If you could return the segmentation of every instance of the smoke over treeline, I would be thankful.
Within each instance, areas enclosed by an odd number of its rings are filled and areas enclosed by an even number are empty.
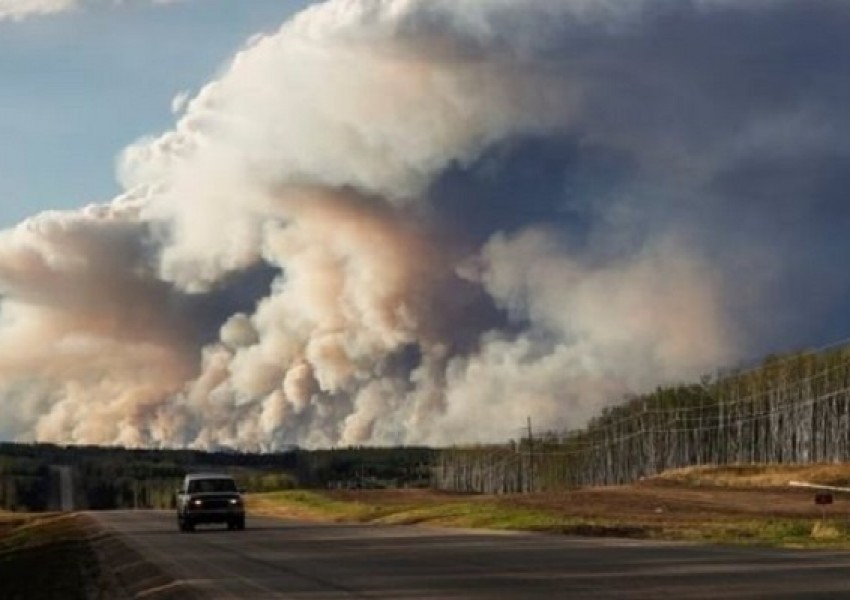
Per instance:
[[[810,343],[839,328],[850,294],[850,277],[837,266],[850,248],[848,188],[850,5],[839,1],[614,0],[333,0],[301,12],[274,34],[252,39],[225,70],[190,101],[172,131],[130,145],[119,159],[118,173],[126,192],[109,203],[71,212],[41,214],[0,235],[0,437],[62,442],[273,449],[285,444],[438,443],[499,439],[514,435],[527,414],[550,427],[579,426],[603,405],[657,384],[695,376],[774,346]]]

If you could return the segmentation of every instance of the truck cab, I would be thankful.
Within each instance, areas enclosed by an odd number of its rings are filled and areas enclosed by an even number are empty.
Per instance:
[[[233,478],[225,474],[188,474],[177,493],[177,520],[180,531],[192,532],[197,524],[208,523],[225,523],[230,530],[241,530],[245,528],[245,512],[242,496]]]

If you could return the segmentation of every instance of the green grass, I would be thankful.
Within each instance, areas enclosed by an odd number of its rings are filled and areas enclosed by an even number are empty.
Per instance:
[[[547,512],[523,508],[511,508],[495,503],[465,502],[429,503],[381,503],[337,500],[318,492],[298,490],[253,495],[249,500],[249,508],[258,513],[299,516],[323,520],[393,524],[407,524],[428,523],[436,525],[463,527],[483,527],[497,529],[536,529],[547,530],[557,524],[557,519]]]
[[[277,509],[282,509],[299,516],[324,520],[333,520],[365,522],[380,518],[387,511],[383,506],[356,502],[346,502],[335,500],[318,493],[300,490],[253,494],[249,499],[255,509],[267,511]]]
[[[662,519],[645,522],[614,516],[608,518],[559,515],[553,511],[523,507],[513,507],[497,500],[472,500],[454,499],[445,502],[393,503],[350,501],[339,500],[322,493],[303,490],[254,495],[248,502],[252,513],[330,521],[387,524],[416,524],[452,527],[541,532],[598,537],[620,537],[699,542],[705,543],[818,548],[850,548],[850,529],[841,522],[831,521],[823,528],[817,520],[802,518],[786,519],[731,517],[706,521]]]

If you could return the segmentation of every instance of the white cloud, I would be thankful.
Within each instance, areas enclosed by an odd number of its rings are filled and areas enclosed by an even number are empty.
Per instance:
[[[78,0],[0,0],[0,21],[6,20],[19,21],[29,17],[42,16],[71,10],[79,6]]]
[[[185,90],[176,94],[172,100],[171,105],[171,109],[173,114],[178,114],[183,112],[187,105],[191,97],[190,92]],[[164,0],[160,0],[161,3]]]
[[[4,20],[19,21],[29,18],[52,15],[90,6],[101,5],[115,5],[133,2],[145,2],[160,5],[175,4],[186,0],[0,0],[0,23]]]

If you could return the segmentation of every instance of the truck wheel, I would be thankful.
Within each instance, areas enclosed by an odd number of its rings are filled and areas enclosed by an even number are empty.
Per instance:
[[[239,530],[244,530],[245,528],[245,518],[243,517],[236,521],[236,529]]]

